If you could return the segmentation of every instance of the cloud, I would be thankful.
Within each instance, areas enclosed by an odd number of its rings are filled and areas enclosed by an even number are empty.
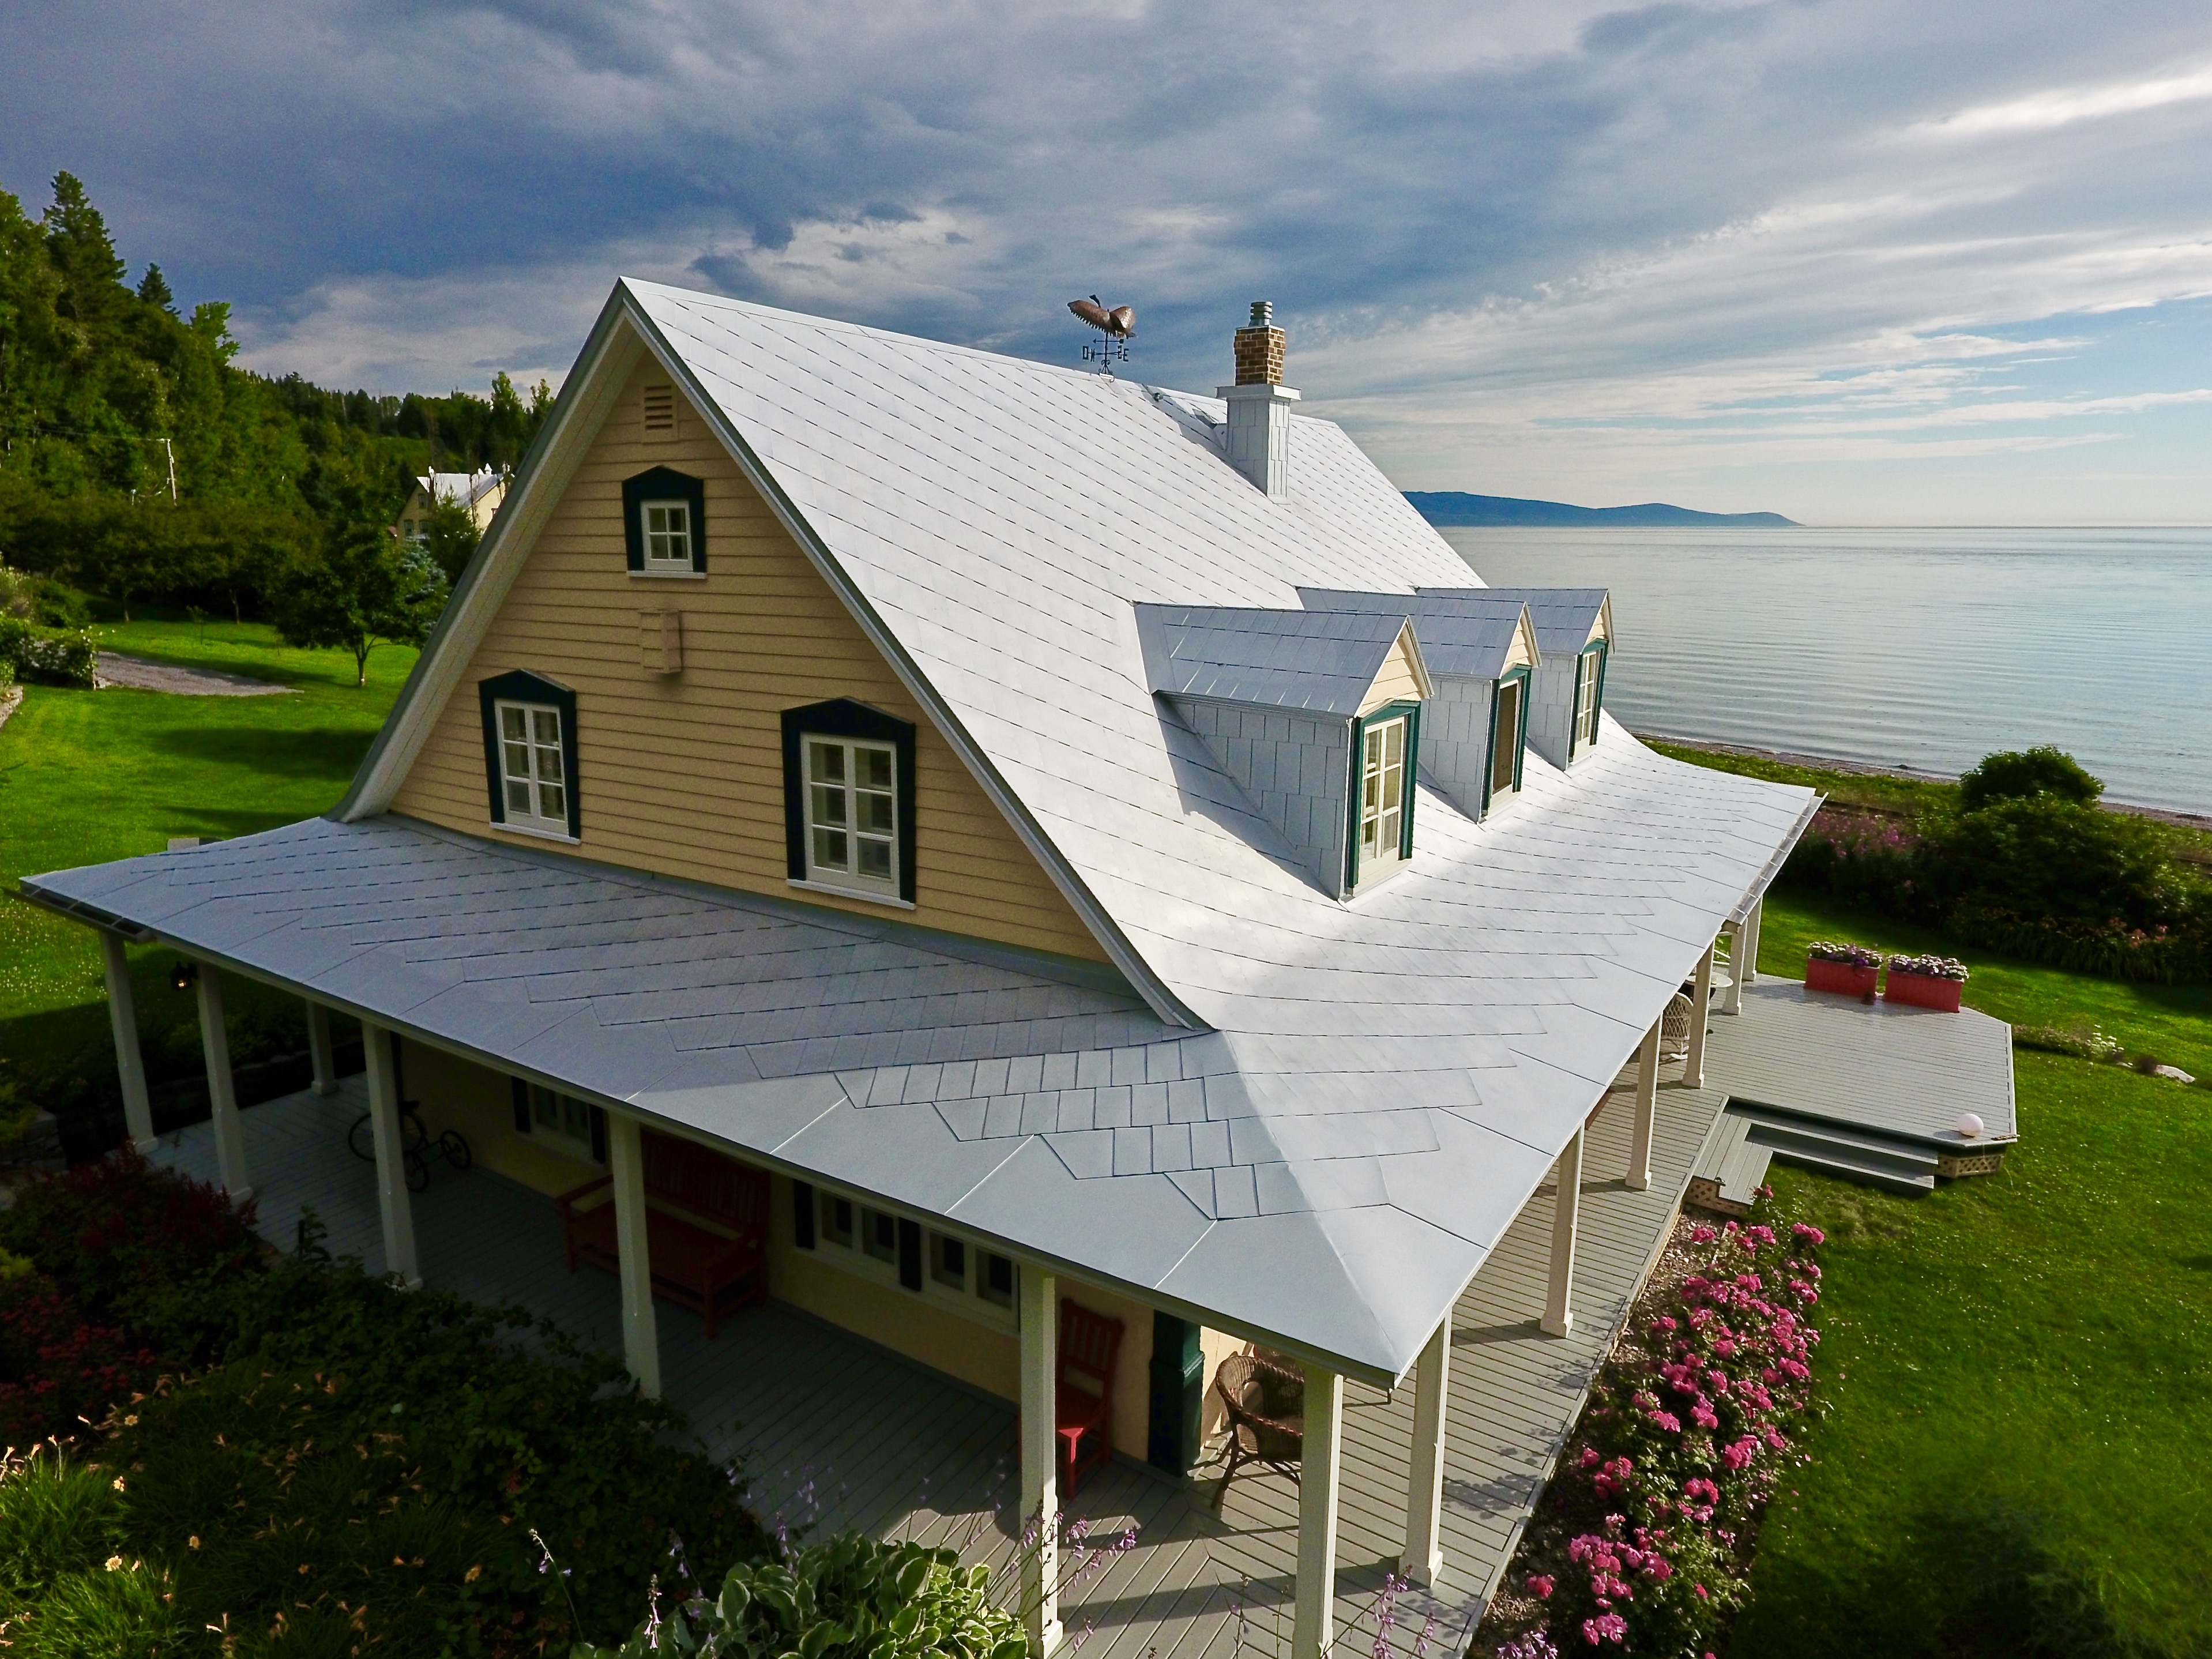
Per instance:
[[[2212,17],[2151,0],[2080,9],[1879,0],[1622,6],[1583,0],[1387,0],[1363,8],[1244,0],[1175,8],[1134,0],[957,0],[928,9],[741,0],[243,0],[219,12],[98,0],[0,24],[0,181],[23,191],[61,165],[85,174],[137,258],[159,257],[185,297],[234,297],[252,362],[384,389],[480,383],[494,368],[557,374],[621,270],[1066,362],[1080,343],[1061,303],[1091,290],[1138,306],[1137,373],[1202,389],[1218,381],[1243,301],[1266,295],[1293,330],[1292,371],[1315,407],[1342,416],[1407,483],[1648,495],[1693,452],[1760,477],[1777,446],[1861,466],[1875,434],[1814,434],[1818,422],[1882,416],[1923,431],[1985,423],[2106,430],[2201,418],[2166,362],[2145,358],[2113,386],[2106,318],[2191,319],[2212,288]],[[1878,441],[1928,461],[1941,453],[1900,425]],[[2154,401],[2088,413],[2085,400],[2140,393]]]

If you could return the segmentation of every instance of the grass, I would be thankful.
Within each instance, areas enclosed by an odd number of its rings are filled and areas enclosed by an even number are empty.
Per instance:
[[[1731,1644],[1733,1659],[1860,1655],[2118,1653],[2136,1640],[2149,1653],[2212,1651],[2212,1484],[2201,1476],[2212,1418],[2212,1212],[2202,1189],[2212,1146],[2212,1093],[2085,1061],[2022,1051],[2014,1055],[2022,1139],[1997,1176],[1948,1183],[1929,1198],[1905,1199],[1776,1165],[1779,1205],[1830,1231],[1820,1369],[1830,1414],[1809,1441],[1813,1461],[1769,1514],[1754,1570],[1754,1601]],[[1779,890],[1765,902],[1760,970],[1802,978],[1806,943],[1821,936],[1957,956],[1973,969],[1964,1000],[2014,1024],[2100,1025],[2127,1045],[2212,1079],[2212,988],[2119,983],[2009,961],[1804,893]]]
[[[297,688],[291,695],[244,697],[188,696],[116,688],[94,692],[33,686],[0,735],[0,886],[10,891],[20,876],[161,851],[172,836],[236,837],[326,811],[341,795],[414,662],[413,650],[380,645],[369,659],[368,687],[356,690],[347,653],[287,648],[264,624],[142,621],[101,627],[103,646],[172,663],[240,672]],[[104,989],[98,947],[90,930],[19,902],[0,902],[0,1055],[27,1079],[49,1073],[106,1041]],[[143,1025],[153,1030],[193,1018],[191,994],[169,989],[158,951],[132,952]],[[247,1011],[263,994],[244,987],[234,1001]]]

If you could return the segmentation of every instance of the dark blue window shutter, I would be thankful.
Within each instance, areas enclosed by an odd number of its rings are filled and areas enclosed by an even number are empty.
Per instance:
[[[624,529],[628,569],[641,572],[645,568],[642,504],[646,501],[684,501],[689,505],[691,532],[692,570],[702,574],[706,572],[704,491],[702,480],[664,467],[657,467],[625,480],[623,485]]]
[[[890,744],[895,749],[899,827],[900,896],[911,904],[916,897],[915,795],[915,726],[855,701],[843,698],[782,710],[781,723],[788,876],[794,880],[805,880],[806,867],[805,782],[800,744],[803,732]]]
[[[514,1127],[518,1133],[531,1133],[532,1125],[527,1084],[520,1079],[511,1079],[511,1087]]]
[[[793,1241],[796,1247],[810,1250],[816,1248],[816,1193],[811,1183],[794,1180],[792,1183],[793,1210]]]
[[[562,722],[564,778],[569,836],[580,838],[580,802],[576,726],[578,698],[571,689],[528,670],[515,670],[478,683],[490,822],[505,823],[504,793],[501,787],[498,723],[495,705],[500,701],[539,704],[558,709]]]

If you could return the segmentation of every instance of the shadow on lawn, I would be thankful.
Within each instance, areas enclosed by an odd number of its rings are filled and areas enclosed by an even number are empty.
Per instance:
[[[144,740],[152,747],[178,757],[297,781],[302,778],[325,777],[342,782],[349,779],[374,734],[357,728],[335,727],[274,729],[261,726],[178,726],[148,733]]]

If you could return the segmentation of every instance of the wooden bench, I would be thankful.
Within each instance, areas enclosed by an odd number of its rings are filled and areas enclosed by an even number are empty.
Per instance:
[[[647,1246],[653,1294],[701,1315],[710,1340],[721,1314],[765,1297],[769,1192],[768,1176],[687,1140],[646,1131],[641,1134],[647,1214]],[[617,1231],[610,1174],[559,1194],[568,1270],[574,1273],[582,1261],[618,1273]],[[607,1197],[588,1206],[582,1201],[605,1192]]]

